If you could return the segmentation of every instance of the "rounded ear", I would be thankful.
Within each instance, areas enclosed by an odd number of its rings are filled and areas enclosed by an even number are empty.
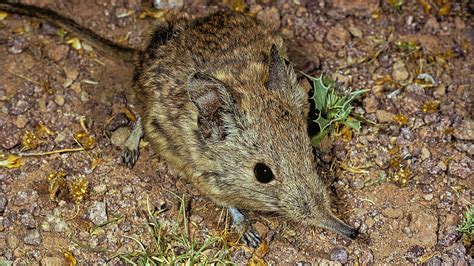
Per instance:
[[[200,134],[205,141],[212,142],[216,142],[225,139],[226,134],[223,116],[225,112],[228,112],[231,108],[232,101],[230,100],[230,96],[224,83],[214,77],[201,72],[197,72],[190,77],[187,88],[191,100],[198,110],[198,129]]]
[[[287,91],[283,94],[288,96],[290,101],[298,107],[296,108],[304,108],[307,101],[307,95],[305,91],[300,86],[297,81],[295,72],[291,63],[287,66],[284,59],[281,56],[275,44],[273,44],[271,48],[270,53],[268,64],[268,80],[266,86],[269,90],[274,90]]]

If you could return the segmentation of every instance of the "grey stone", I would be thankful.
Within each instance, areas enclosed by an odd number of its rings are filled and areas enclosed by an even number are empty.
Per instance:
[[[36,228],[36,221],[32,214],[28,212],[28,210],[27,209],[23,209],[19,211],[20,216],[20,220],[23,225],[25,225],[28,229],[32,229]]]
[[[99,225],[107,221],[106,204],[103,202],[98,202],[96,201],[91,204],[93,205],[89,207],[88,212],[88,216],[89,220],[93,222],[95,225]]]
[[[33,230],[29,230],[26,235],[23,239],[24,242],[29,245],[39,246],[40,245],[42,241],[42,237],[39,231],[40,230],[35,229]]]
[[[7,46],[8,46],[8,50],[10,53],[17,54],[22,52],[28,48],[29,47],[29,43],[27,39],[21,36],[17,36],[9,40]]]
[[[0,193],[0,216],[4,212],[8,202],[6,195],[4,193]]]
[[[348,259],[348,253],[346,249],[342,247],[335,247],[331,252],[330,259],[334,261],[337,261],[343,264],[347,263]]]
[[[184,5],[183,0],[154,0],[153,3],[155,8],[158,9],[165,9],[180,8]]]

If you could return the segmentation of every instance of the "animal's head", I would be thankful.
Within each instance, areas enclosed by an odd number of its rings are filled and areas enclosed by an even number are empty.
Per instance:
[[[192,76],[188,85],[189,94],[198,111],[198,130],[201,141],[202,156],[213,163],[211,169],[201,169],[202,174],[199,179],[208,189],[207,194],[229,206],[266,211],[274,211],[298,222],[323,227],[353,238],[357,235],[357,231],[343,223],[331,213],[325,185],[315,172],[315,166],[311,144],[307,131],[307,116],[308,104],[307,94],[297,82],[295,72],[291,66],[287,67],[276,47],[272,46],[267,61],[248,65],[237,75],[228,73],[211,76],[199,72]]]

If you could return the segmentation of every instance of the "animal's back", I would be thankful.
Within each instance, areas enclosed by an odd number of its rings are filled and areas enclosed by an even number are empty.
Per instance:
[[[198,164],[207,164],[213,161],[202,161],[205,145],[200,145],[201,139],[196,127],[198,120],[196,106],[191,102],[189,93],[186,87],[193,73],[204,73],[217,78],[239,93],[247,94],[252,93],[246,85],[253,82],[262,82],[268,72],[264,65],[268,57],[270,49],[273,44],[282,47],[283,41],[279,36],[271,34],[267,29],[259,24],[254,18],[233,12],[219,12],[210,16],[188,22],[178,22],[173,25],[168,25],[161,35],[161,45],[151,44],[143,56],[139,66],[140,72],[136,80],[136,87],[139,104],[144,105],[141,115],[146,136],[159,151],[160,156],[171,164],[179,171],[189,178],[195,177],[197,169],[201,168]],[[212,164],[203,166],[202,168],[212,168]]]

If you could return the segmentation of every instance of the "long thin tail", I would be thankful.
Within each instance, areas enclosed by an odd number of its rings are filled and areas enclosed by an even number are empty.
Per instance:
[[[141,51],[136,49],[120,45],[113,42],[100,36],[91,30],[83,27],[71,19],[63,16],[49,9],[16,3],[11,3],[6,0],[0,0],[0,10],[3,10],[7,12],[39,18],[63,28],[67,31],[76,35],[83,41],[89,44],[102,53],[114,58],[119,58],[126,61],[132,61],[137,53]]]

